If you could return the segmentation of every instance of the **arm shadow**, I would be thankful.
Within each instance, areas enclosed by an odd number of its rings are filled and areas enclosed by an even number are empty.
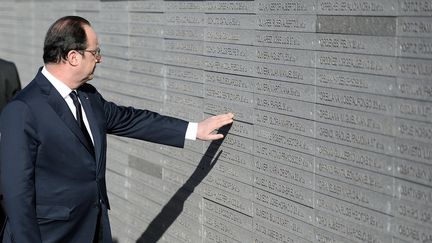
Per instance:
[[[164,234],[181,213],[182,213],[185,202],[193,192],[194,190],[210,172],[222,153],[219,149],[222,143],[231,128],[232,124],[229,124],[219,129],[217,133],[223,134],[224,138],[219,140],[212,141],[204,154],[195,170],[188,179],[174,194],[161,210],[159,214],[155,217],[142,234],[137,240],[136,243],[148,243],[157,242]]]

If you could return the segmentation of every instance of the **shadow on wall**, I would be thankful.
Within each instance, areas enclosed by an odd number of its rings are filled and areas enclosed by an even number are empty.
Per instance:
[[[198,186],[211,170],[217,161],[222,151],[217,152],[224,139],[220,139],[212,142],[203,156],[195,170],[184,184],[177,191],[162,209],[160,213],[153,219],[141,236],[137,239],[136,243],[147,243],[156,242],[163,236],[166,231],[182,212],[183,211],[184,203],[193,192],[196,186]],[[218,133],[223,134],[225,138],[231,128],[231,124],[219,129]]]

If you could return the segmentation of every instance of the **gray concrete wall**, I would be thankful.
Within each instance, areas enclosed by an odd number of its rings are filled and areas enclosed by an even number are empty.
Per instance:
[[[188,142],[184,150],[111,136],[109,142],[107,178],[112,209],[110,213],[114,237],[120,242],[151,242],[157,239],[161,242],[393,242],[432,242],[432,2],[428,0],[304,0],[198,1],[4,1],[0,3],[0,57],[16,62],[24,85],[31,80],[42,62],[42,43],[47,28],[56,19],[64,15],[77,14],[89,19],[98,33],[103,55],[96,77],[92,82],[106,98],[119,104],[135,106],[194,121],[198,121],[212,114],[234,111],[237,120],[222,143]]]

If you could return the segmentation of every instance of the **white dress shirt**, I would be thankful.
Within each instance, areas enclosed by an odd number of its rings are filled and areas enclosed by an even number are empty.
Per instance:
[[[75,118],[76,120],[76,109],[72,99],[69,94],[73,91],[65,84],[61,81],[59,80],[50,73],[48,71],[44,66],[41,72],[60,94],[66,102],[71,111]],[[196,140],[198,125],[198,123],[190,122],[189,121],[185,137],[185,139],[192,140]],[[90,126],[84,109],[82,105],[81,105],[83,120],[87,130],[92,140],[93,144],[94,144],[93,136],[91,132]],[[80,99],[79,102],[81,103]]]

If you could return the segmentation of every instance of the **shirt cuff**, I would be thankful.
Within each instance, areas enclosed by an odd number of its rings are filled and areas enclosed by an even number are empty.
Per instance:
[[[198,127],[198,123],[190,122],[189,123],[186,131],[185,138],[185,139],[192,140],[196,140]]]

